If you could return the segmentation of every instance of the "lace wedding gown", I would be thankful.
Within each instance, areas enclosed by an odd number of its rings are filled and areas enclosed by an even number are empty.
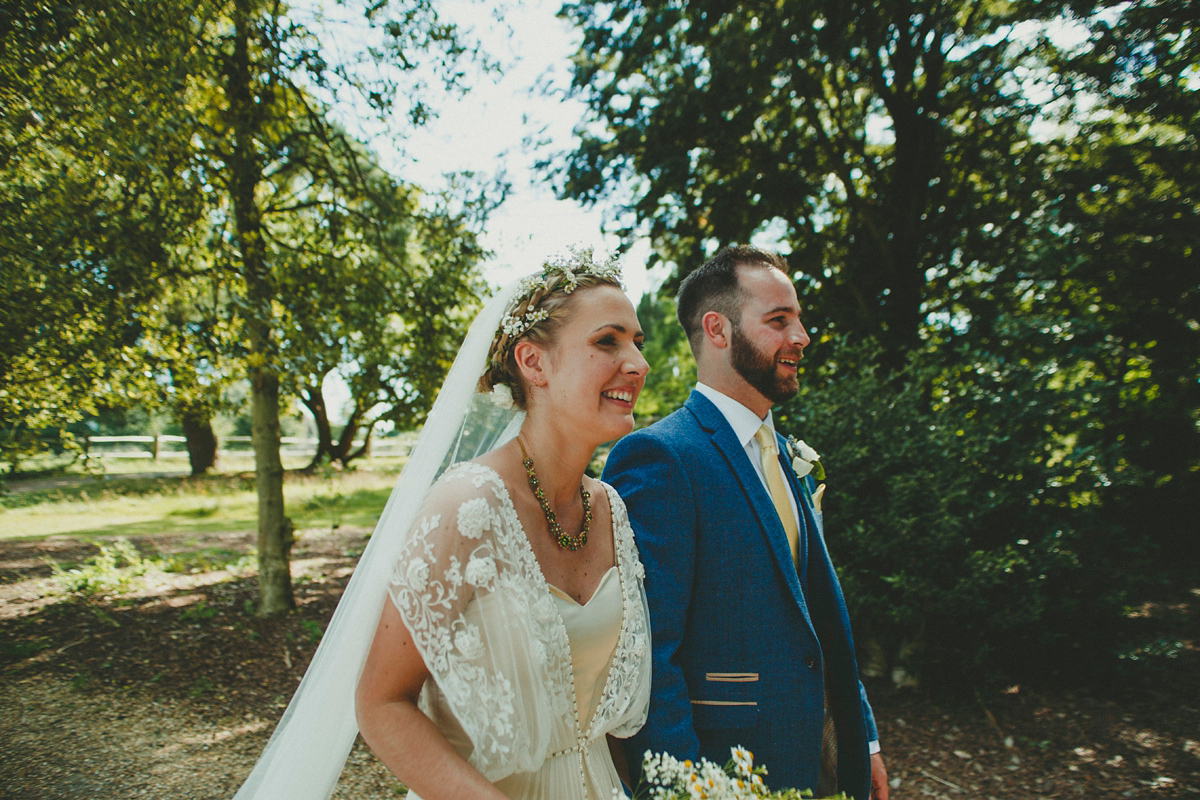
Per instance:
[[[488,467],[468,462],[451,467],[431,489],[395,567],[388,590],[431,674],[420,697],[420,706],[461,754],[509,797],[531,800],[608,800],[620,784],[607,747],[606,733],[623,738],[635,733],[645,722],[651,671],[648,618],[643,587],[644,573],[622,501],[611,487],[605,485],[611,508],[616,561],[586,604],[581,605],[546,582],[501,477]]]

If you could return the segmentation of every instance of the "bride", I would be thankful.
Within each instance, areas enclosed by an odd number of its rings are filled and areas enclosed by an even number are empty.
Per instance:
[[[410,790],[409,798],[540,798],[544,800],[608,800],[621,784],[609,737],[630,737],[645,721],[650,685],[650,653],[642,571],[623,504],[612,488],[584,474],[595,448],[632,430],[634,405],[647,373],[638,321],[613,262],[597,263],[589,250],[575,249],[490,301],[475,322],[308,672],[261,759],[236,798],[329,798],[357,729],[377,756]],[[467,456],[476,458],[452,465],[430,486],[438,468]]]

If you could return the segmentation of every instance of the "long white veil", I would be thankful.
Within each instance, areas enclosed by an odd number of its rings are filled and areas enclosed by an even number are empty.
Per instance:
[[[355,710],[355,690],[387,593],[387,583],[423,496],[439,474],[450,464],[475,457],[515,437],[525,414],[498,408],[488,396],[476,393],[477,382],[486,367],[487,354],[505,310],[520,282],[515,282],[490,299],[473,322],[414,447],[306,673],[257,764],[235,796],[235,800],[329,800],[358,731]]]

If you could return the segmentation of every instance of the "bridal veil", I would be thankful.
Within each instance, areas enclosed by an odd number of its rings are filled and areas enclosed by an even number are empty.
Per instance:
[[[355,710],[355,688],[385,601],[389,579],[426,492],[447,465],[482,454],[516,435],[524,414],[496,407],[489,396],[476,393],[477,383],[486,366],[488,352],[506,308],[520,282],[515,282],[487,302],[472,324],[413,449],[307,671],[260,758],[234,800],[326,800],[331,796],[358,731]]]

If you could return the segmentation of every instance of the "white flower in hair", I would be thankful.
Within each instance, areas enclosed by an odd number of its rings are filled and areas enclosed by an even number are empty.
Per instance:
[[[490,392],[490,398],[492,403],[497,407],[504,410],[512,410],[515,406],[514,398],[512,392],[511,387],[506,384],[496,384]]]

